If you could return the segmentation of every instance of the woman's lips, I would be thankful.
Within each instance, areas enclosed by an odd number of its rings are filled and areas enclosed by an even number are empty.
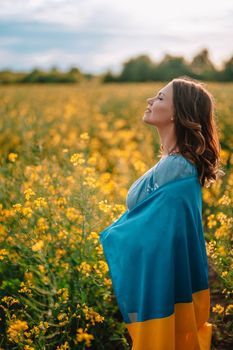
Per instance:
[[[150,112],[152,111],[148,108],[144,111],[146,112]]]

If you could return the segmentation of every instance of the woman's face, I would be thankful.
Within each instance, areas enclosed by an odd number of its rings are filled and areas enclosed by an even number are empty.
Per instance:
[[[158,92],[156,96],[147,99],[149,111],[148,109],[146,109],[143,117],[143,121],[146,123],[154,125],[158,127],[166,126],[175,122],[170,119],[173,118],[173,113],[174,115],[173,108],[173,93],[172,82],[170,82]]]

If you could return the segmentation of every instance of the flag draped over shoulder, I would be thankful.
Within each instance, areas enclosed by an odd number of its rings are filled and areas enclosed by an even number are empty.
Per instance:
[[[208,282],[208,264],[202,222],[202,191],[197,175],[167,182],[161,186],[130,210],[125,211],[117,220],[100,233],[100,239],[108,266],[113,288],[120,311],[133,343],[132,350],[211,350],[212,324],[208,322],[210,307],[210,292]]]

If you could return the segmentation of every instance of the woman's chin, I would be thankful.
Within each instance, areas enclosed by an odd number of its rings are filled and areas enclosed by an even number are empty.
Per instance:
[[[151,124],[150,117],[149,118],[149,113],[145,113],[142,118],[142,120],[146,123]]]

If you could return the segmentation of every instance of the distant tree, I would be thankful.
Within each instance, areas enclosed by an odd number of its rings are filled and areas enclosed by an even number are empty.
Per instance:
[[[27,83],[75,83],[85,79],[84,75],[79,71],[79,69],[73,67],[70,71],[66,72],[63,72],[59,71],[57,67],[53,66],[48,72],[43,71],[39,69],[34,69],[29,73],[22,78],[20,82]]]
[[[21,72],[14,72],[8,69],[7,69],[0,71],[0,84],[7,84],[16,83],[25,76],[25,73]]]
[[[71,67],[69,71],[68,71],[66,75],[67,75],[67,80],[68,78],[70,82],[79,82],[85,79],[83,75],[80,70],[76,67]]]
[[[211,61],[209,57],[209,53],[207,49],[203,49],[202,51],[195,56],[194,56],[190,65],[190,67],[193,73],[197,75],[197,77],[202,79],[209,80],[215,80],[216,76],[216,69],[214,65]]]
[[[50,72],[54,74],[58,74],[59,72],[59,70],[57,66],[52,66],[49,71]]]
[[[152,75],[153,79],[159,81],[167,81],[181,75],[192,75],[192,73],[185,59],[181,56],[173,56],[169,54],[165,54],[165,55],[161,62],[154,67]]]
[[[47,73],[37,68],[35,68],[29,73],[24,76],[21,80],[21,82],[26,83],[34,83],[41,82],[39,83],[46,82],[46,77]]]
[[[71,67],[69,71],[67,72],[70,74],[80,74],[81,73],[79,69],[76,67]]]
[[[218,80],[223,81],[233,81],[233,56],[228,60],[226,60],[223,64],[223,69],[217,74]]]
[[[150,58],[146,55],[140,55],[139,57],[133,58],[129,60],[123,64],[123,69],[119,77],[119,81],[132,81],[139,82],[148,81],[152,81],[151,75],[152,73],[153,64]]]
[[[45,80],[46,83],[52,83],[61,82],[61,81],[63,82],[62,76],[63,76],[62,74],[56,66],[52,66],[48,72],[47,72]]]
[[[83,73],[83,76],[86,78],[84,79],[91,80],[95,78],[95,75],[91,73]]]
[[[101,81],[105,83],[110,82],[116,82],[118,81],[118,77],[117,76],[113,74],[111,70],[107,70],[107,71],[103,76],[101,80]]]

